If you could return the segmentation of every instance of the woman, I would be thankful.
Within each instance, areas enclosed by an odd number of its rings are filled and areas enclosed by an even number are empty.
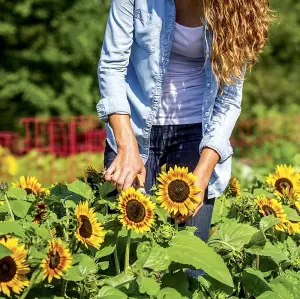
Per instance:
[[[267,38],[270,15],[268,0],[234,0],[230,1],[218,0],[112,0],[98,71],[101,99],[96,107],[101,120],[106,121],[107,143],[105,152],[106,180],[113,182],[121,190],[130,187],[138,174],[142,178],[148,191],[154,183],[162,165],[173,166],[187,166],[197,177],[197,185],[206,192],[199,193],[201,204],[192,209],[188,217],[176,215],[176,222],[184,222],[197,227],[196,233],[202,240],[207,241],[215,197],[220,196],[228,184],[231,173],[231,158],[233,151],[229,141],[230,136],[241,111],[242,88],[246,66],[251,67],[264,47]]]

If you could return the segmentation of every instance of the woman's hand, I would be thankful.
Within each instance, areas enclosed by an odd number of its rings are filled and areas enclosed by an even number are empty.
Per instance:
[[[196,168],[194,172],[194,173],[197,177],[197,179],[196,184],[199,189],[200,187],[201,192],[196,196],[200,198],[199,204],[196,204],[194,210],[190,210],[188,215],[183,215],[179,214],[175,216],[175,222],[178,223],[182,223],[187,222],[189,218],[194,217],[199,211],[202,208],[204,200],[205,191],[208,185],[209,180],[209,176],[208,178],[207,174]]]
[[[130,187],[133,183],[137,176],[139,176],[139,181],[140,185],[144,184],[146,175],[146,171],[138,149],[138,145],[130,124],[129,115],[122,115],[114,114],[109,117],[110,126],[112,126],[117,143],[118,149],[118,153],[116,157],[110,167],[106,170],[105,175],[105,180],[112,182],[116,186],[119,191],[124,190]]]
[[[217,152],[210,148],[204,148],[201,154],[201,156],[197,166],[193,173],[197,176],[196,184],[202,191],[197,195],[200,199],[200,203],[196,205],[194,210],[189,211],[189,215],[184,216],[178,213],[175,217],[175,222],[180,223],[187,222],[189,218],[194,217],[199,211],[202,207],[204,202],[205,191],[207,188],[212,172],[218,161],[220,157]]]

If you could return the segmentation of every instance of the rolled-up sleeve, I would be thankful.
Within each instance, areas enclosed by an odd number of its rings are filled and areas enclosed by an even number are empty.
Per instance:
[[[97,105],[97,111],[101,120],[106,121],[108,120],[108,115],[116,113],[131,115],[130,107],[126,93],[126,85],[125,78],[127,71],[133,38],[133,34],[134,0],[112,0],[111,6],[106,27],[104,39],[97,71],[101,98]]]
[[[205,147],[210,148],[216,151],[220,155],[219,163],[223,163],[225,161],[233,154],[233,150],[229,140],[232,133],[234,127],[241,112],[242,92],[244,79],[238,80],[235,84],[231,85],[226,85],[224,86],[222,94],[217,96],[213,107],[212,116],[210,121],[205,132],[199,148],[200,154]]]

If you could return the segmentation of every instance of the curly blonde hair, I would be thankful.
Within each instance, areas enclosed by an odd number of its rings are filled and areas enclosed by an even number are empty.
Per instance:
[[[273,11],[270,10],[268,0],[203,0],[204,12],[209,28],[213,34],[211,60],[214,74],[221,85],[228,84],[232,84],[238,79],[242,79],[245,63],[247,62],[248,69],[251,69],[265,45],[268,38],[268,33],[269,25],[273,17]]]

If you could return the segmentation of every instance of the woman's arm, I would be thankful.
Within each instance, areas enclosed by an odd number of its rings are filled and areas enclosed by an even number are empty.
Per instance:
[[[130,106],[127,98],[125,77],[127,73],[127,69],[133,40],[133,20],[134,0],[112,0],[110,12],[108,18],[100,60],[98,66],[98,75],[101,98],[97,106],[97,110],[101,120],[109,123],[113,130],[116,140],[118,149],[118,153],[115,159],[106,172],[105,179],[115,184],[120,190],[130,187],[138,174],[140,174],[140,180],[142,184],[145,179],[145,167],[139,154],[138,145],[130,123]]]
[[[126,88],[125,77],[127,73],[127,68],[129,61],[133,39],[133,13],[134,7],[133,0],[112,0],[111,6],[108,18],[102,49],[98,66],[98,76],[101,99],[97,105],[97,109],[100,119],[106,122],[108,121],[108,116],[115,113],[127,114],[130,115],[130,107],[126,93]]]
[[[130,123],[129,115],[122,115],[114,114],[109,116],[109,121],[112,128],[115,136],[118,149],[118,153],[115,159],[111,165],[107,170],[105,174],[105,179],[115,184],[119,190],[126,189],[131,186],[134,180],[139,173],[140,177],[140,184],[143,185],[145,181],[146,171],[138,150],[138,145]]]

